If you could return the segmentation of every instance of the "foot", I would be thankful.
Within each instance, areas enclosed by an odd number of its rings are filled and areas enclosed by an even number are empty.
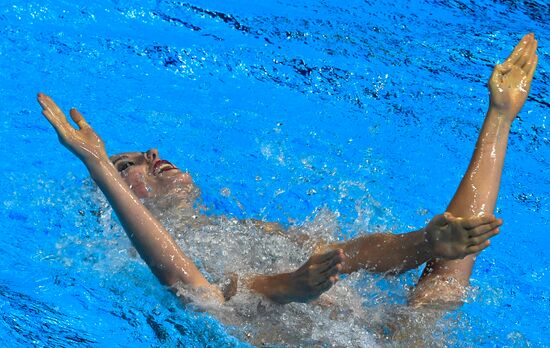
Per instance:
[[[321,254],[316,254],[310,257],[308,261],[296,271],[288,273],[279,274],[271,276],[258,276],[252,279],[250,286],[252,289],[266,296],[272,300],[278,303],[284,304],[292,302],[309,302],[316,299],[323,293],[330,289],[339,279],[339,276],[345,256],[341,249],[337,249]]]

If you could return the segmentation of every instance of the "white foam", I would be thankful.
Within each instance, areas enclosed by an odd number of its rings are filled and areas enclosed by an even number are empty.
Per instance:
[[[242,278],[255,274],[271,274],[295,270],[307,260],[319,240],[332,242],[338,227],[334,214],[324,210],[312,221],[299,228],[295,228],[283,233],[268,233],[258,228],[256,224],[240,222],[236,219],[223,217],[211,218],[204,226],[190,225],[187,217],[194,214],[175,211],[164,211],[161,220],[176,239],[181,247],[196,263],[201,270],[210,281],[223,287],[230,274],[237,273],[240,278],[237,294],[220,307],[207,305],[207,310],[219,318],[227,325],[235,328],[235,334],[253,344],[304,346],[318,345],[338,347],[372,347],[377,345],[372,327],[372,319],[362,305],[363,300],[355,290],[357,281],[361,278],[361,274],[350,276],[340,282],[314,303],[307,304],[295,303],[284,305],[275,304],[259,295],[251,292],[243,285]],[[186,298],[196,298],[192,292],[182,286],[179,290]],[[181,213],[182,219],[176,218]]]
[[[200,302],[199,310],[206,310],[224,323],[234,335],[255,345],[350,347],[374,347],[380,345],[396,345],[395,341],[388,337],[397,326],[403,334],[399,343],[424,341],[433,332],[435,315],[422,311],[413,312],[409,307],[396,305],[395,302],[404,302],[406,284],[415,282],[415,275],[410,273],[408,280],[403,278],[387,278],[362,272],[358,272],[344,278],[316,301],[308,304],[294,303],[283,305],[276,304],[250,291],[239,281],[237,294],[221,306],[214,302],[205,304],[204,297],[182,286],[177,289],[183,297]],[[153,200],[145,203],[159,218],[187,255],[191,257],[209,280],[222,288],[226,285],[231,274],[235,273],[242,277],[255,274],[269,274],[292,271],[302,265],[312,253],[318,241],[333,242],[341,232],[337,221],[338,213],[322,210],[316,214],[315,218],[299,227],[293,227],[283,233],[267,233],[252,223],[243,223],[234,218],[222,217],[207,218],[195,209],[168,208],[164,199],[159,210]],[[101,272],[111,272],[127,268],[129,264],[135,262],[137,255],[133,254],[130,243],[112,217],[107,202],[101,198],[98,221],[105,230],[104,239],[87,241],[88,250],[98,249],[107,253],[94,261],[94,268]],[[373,212],[361,211],[363,218],[353,223],[367,229],[380,229],[380,225],[366,226]],[[68,246],[76,241],[69,238],[61,243]],[[445,343],[445,338],[439,337],[435,345]],[[113,248],[105,247],[105,243],[112,244]],[[370,208],[362,206],[363,210]]]

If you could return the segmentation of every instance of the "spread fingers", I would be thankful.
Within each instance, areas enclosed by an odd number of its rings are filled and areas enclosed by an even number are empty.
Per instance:
[[[483,250],[489,246],[490,245],[490,241],[488,240],[484,242],[484,243],[467,247],[465,251],[467,253],[465,254],[470,254],[477,253]]]
[[[339,276],[337,275],[330,277],[324,281],[320,283],[316,286],[316,289],[319,291],[324,292],[328,290],[339,280]]]
[[[86,128],[90,128],[90,127],[82,115],[77,109],[74,108],[70,110],[70,115],[73,121],[78,125],[80,129]]]
[[[494,222],[496,219],[494,215],[481,215],[483,216],[473,217],[469,218],[461,220],[461,221],[463,228],[470,230],[479,226],[482,225]]]
[[[68,122],[64,114],[51,98],[46,95],[42,93],[39,93],[37,99],[43,110],[42,113],[54,128],[59,135],[69,133],[73,128]]]
[[[331,250],[321,255],[317,256],[318,257],[315,261],[315,263],[319,263],[318,264],[326,262],[337,256],[342,250],[340,249],[333,249],[335,250]]]
[[[482,244],[486,242],[487,240],[496,235],[499,233],[499,228],[497,227],[483,234],[479,235],[478,236],[469,238],[469,246],[473,246]]]
[[[320,274],[330,273],[331,269],[340,265],[340,269],[341,267],[341,263],[344,261],[337,255],[335,255],[333,259],[328,260],[325,262],[318,265],[317,270]]]
[[[338,263],[329,268],[325,270],[320,272],[322,274],[326,276],[329,276],[336,275],[341,271],[342,267],[341,263]]]
[[[496,219],[496,220],[483,224],[480,225],[468,230],[469,236],[472,237],[476,237],[484,234],[497,228],[502,225],[502,220],[500,219]]]

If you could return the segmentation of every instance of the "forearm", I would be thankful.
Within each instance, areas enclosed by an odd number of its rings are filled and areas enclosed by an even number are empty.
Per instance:
[[[268,275],[255,275],[246,281],[248,287],[255,292],[263,295],[277,303],[284,304],[294,301],[293,299],[284,295],[288,284],[292,282],[292,277],[291,273],[280,273],[282,274]]]
[[[470,197],[468,200],[453,199],[446,210],[459,217],[478,216],[481,214],[492,214],[494,209],[500,185],[500,182],[510,127],[509,119],[514,118],[508,114],[498,110],[491,106],[488,111],[477,141],[469,166],[459,186],[455,195]]]
[[[511,126],[510,122],[516,115],[511,112],[498,111],[495,107],[490,106],[480,132],[468,167],[453,197],[446,210],[455,216],[460,217],[477,216],[493,214],[496,204],[507,147],[509,132]],[[460,260],[432,260],[428,263],[423,275],[424,277],[431,273],[435,275],[451,276],[458,280],[463,286],[468,284],[472,268],[477,254],[471,254]]]
[[[491,105],[488,111],[480,132],[468,167],[456,192],[446,210],[455,216],[462,217],[488,215],[493,214],[499,190],[511,123],[517,114],[513,111],[500,111]],[[473,253],[460,260],[440,260],[434,259],[429,261],[421,279],[431,279],[436,280],[440,277],[451,277],[464,286],[468,285],[471,272],[477,253]],[[422,291],[421,294],[431,294],[427,291]],[[422,298],[413,301],[423,302]],[[450,289],[448,293],[454,293]]]
[[[423,229],[417,231],[404,234],[383,234],[381,233],[364,235],[344,243],[333,246],[335,248],[341,248],[347,257],[343,265],[342,273],[351,273],[360,269],[365,269],[372,272],[383,273],[400,273],[417,267],[433,257],[425,237],[425,230]]]
[[[158,221],[143,205],[126,184],[108,159],[103,142],[82,116],[76,109],[71,109],[70,116],[79,128],[76,129],[69,123],[61,110],[49,96],[39,93],[38,98],[43,114],[54,128],[61,143],[83,162],[87,167],[92,177],[107,198],[120,220],[125,231],[141,256],[148,265],[152,271],[163,284],[171,286],[180,281],[195,287],[200,287],[209,285],[193,263],[181,250],[176,243]]]
[[[527,97],[538,60],[536,53],[537,42],[531,33],[524,37],[504,63],[496,65],[489,81],[490,107],[478,138],[470,164],[459,186],[448,207],[447,211],[458,217],[477,216],[493,212],[497,198],[511,124],[521,109]],[[445,303],[454,308],[464,300],[464,287],[468,285],[476,256],[474,252],[460,260],[450,260],[434,259],[429,262],[417,286],[410,299],[410,303],[414,306]]]
[[[183,252],[162,225],[143,205],[122,179],[111,163],[107,160],[100,160],[86,165],[93,179],[105,195],[120,221],[126,233],[142,258],[162,284],[171,286],[180,281],[195,287],[208,286],[207,281],[189,258]]]

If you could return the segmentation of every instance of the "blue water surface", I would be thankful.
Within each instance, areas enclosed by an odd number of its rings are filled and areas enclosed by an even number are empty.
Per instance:
[[[486,83],[495,64],[503,61],[524,33],[535,32],[539,41],[539,64],[529,99],[512,128],[497,213],[506,221],[501,233],[479,258],[474,271],[472,299],[458,311],[459,321],[451,328],[445,346],[550,346],[549,193],[550,142],[548,136],[550,7],[546,1],[467,0],[371,1],[166,1],[162,0],[36,1],[4,1],[0,9],[0,91],[1,105],[0,142],[4,160],[0,162],[2,225],[0,236],[0,332],[3,346],[108,346],[139,347],[160,346],[211,347],[245,345],[215,318],[178,305],[141,262],[115,262],[128,258],[122,237],[107,233],[102,208],[98,206],[84,166],[60,145],[35,100],[38,90],[53,96],[62,108],[78,107],[106,142],[109,153],[159,148],[160,154],[192,173],[210,213],[277,221],[289,226],[311,220],[322,208],[336,213],[346,236],[383,226],[399,233],[419,228],[432,216],[444,210],[467,166],[488,102]],[[120,260],[105,256],[120,249]]]

